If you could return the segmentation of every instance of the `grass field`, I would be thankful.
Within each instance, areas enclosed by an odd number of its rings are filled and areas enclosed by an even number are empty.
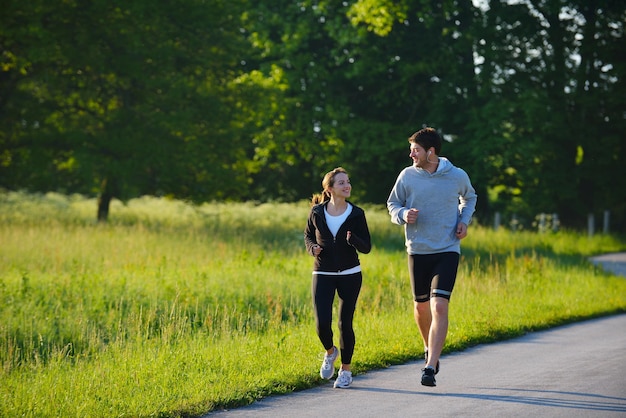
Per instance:
[[[95,223],[96,200],[55,194],[39,195],[3,192],[0,199],[0,416],[55,417],[159,416],[163,417],[198,416],[218,408],[244,405],[260,397],[318,386],[322,348],[315,334],[310,293],[312,258],[305,254],[302,235],[309,207],[307,202],[288,204],[214,203],[197,206],[162,198],[144,198],[112,204],[110,223],[103,225]],[[463,255],[450,310],[450,328],[445,350],[449,352],[574,321],[626,311],[626,280],[602,271],[587,260],[590,255],[626,250],[626,242],[616,237],[563,231],[556,233],[509,232],[473,225],[463,244]],[[422,357],[422,347],[414,324],[401,228],[390,223],[384,207],[365,206],[374,246],[372,253],[361,256],[365,281],[355,319],[357,343],[353,364],[355,374]]]

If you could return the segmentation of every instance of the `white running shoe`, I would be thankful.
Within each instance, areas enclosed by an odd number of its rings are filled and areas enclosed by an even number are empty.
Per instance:
[[[324,358],[320,370],[320,376],[324,379],[329,379],[333,376],[335,371],[334,364],[338,356],[339,352],[336,346],[333,346],[334,351],[330,355],[325,352]]]
[[[348,388],[352,382],[352,375],[351,371],[340,369],[337,378],[334,383],[334,388]]]

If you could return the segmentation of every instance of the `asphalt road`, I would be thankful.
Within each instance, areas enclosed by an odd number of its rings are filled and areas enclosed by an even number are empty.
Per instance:
[[[619,275],[626,277],[626,253],[613,253],[609,254],[606,254],[594,257],[590,260],[595,264],[600,265],[607,270]]]
[[[436,387],[425,387],[420,384],[422,362],[413,362],[355,376],[351,389],[333,389],[331,381],[323,386],[287,395],[266,398],[246,407],[210,413],[205,418],[256,417],[385,417],[562,417],[566,418],[589,417],[626,417],[626,313],[577,323],[529,334],[519,338],[498,343],[478,346],[464,351],[442,356]],[[626,254],[603,256],[593,261],[626,277]]]

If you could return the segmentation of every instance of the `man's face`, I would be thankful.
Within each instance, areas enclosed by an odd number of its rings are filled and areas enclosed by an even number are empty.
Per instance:
[[[410,148],[410,152],[409,156],[413,161],[414,166],[423,168],[427,163],[427,151],[420,145],[416,143],[411,143]]]

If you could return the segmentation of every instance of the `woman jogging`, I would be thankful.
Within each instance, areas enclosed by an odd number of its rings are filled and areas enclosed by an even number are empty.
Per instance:
[[[321,378],[330,379],[336,370],[334,364],[339,355],[339,349],[334,345],[332,326],[333,305],[335,293],[339,296],[339,319],[338,323],[341,359],[341,367],[334,385],[335,388],[348,388],[352,382],[351,363],[355,345],[355,333],[353,327],[353,318],[362,282],[362,273],[357,251],[366,254],[371,251],[371,240],[364,211],[347,200],[352,192],[348,173],[340,166],[326,174],[322,182],[323,192],[312,197],[312,205],[304,234],[304,239],[307,252],[315,258],[312,279],[312,292],[317,334],[326,352],[320,370]]]

